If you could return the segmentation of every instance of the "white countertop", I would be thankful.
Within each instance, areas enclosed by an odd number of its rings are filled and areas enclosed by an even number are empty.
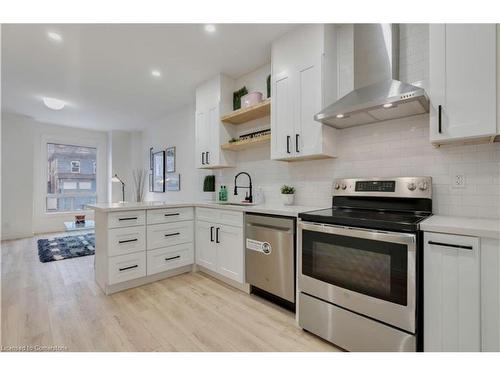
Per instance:
[[[304,212],[322,209],[326,207],[304,206],[295,205],[289,206],[264,204],[239,206],[213,202],[178,202],[174,203],[164,202],[143,202],[139,203],[135,202],[127,202],[123,203],[100,203],[87,205],[88,208],[103,212],[150,209],[189,207],[200,207],[222,209],[243,212],[250,212],[297,217],[299,213]]]
[[[420,229],[424,231],[455,234],[462,235],[491,238],[500,239],[500,220],[492,219],[473,218],[465,217],[456,217],[450,216],[434,215],[420,223]]]

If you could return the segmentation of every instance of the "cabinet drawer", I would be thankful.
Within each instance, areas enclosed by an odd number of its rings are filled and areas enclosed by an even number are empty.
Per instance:
[[[146,276],[146,251],[135,253],[109,258],[108,268],[109,282],[110,285]]]
[[[241,227],[243,226],[243,212],[228,210],[219,209],[203,208],[196,208],[196,216],[197,220],[212,222],[220,224],[224,224],[232,226]]]
[[[145,210],[137,210],[135,211],[112,212],[108,213],[108,228],[116,228],[143,225],[145,224]]]
[[[135,226],[137,227],[116,228],[108,230],[108,255],[113,256],[122,255],[145,250],[146,248],[146,231],[144,226]]]
[[[156,209],[147,211],[147,224],[155,224],[176,222],[180,221],[193,220],[194,215],[192,207],[184,207],[180,208]]]
[[[194,260],[194,249],[192,241],[191,243],[182,244],[164,248],[148,251],[147,252],[147,274],[150,275],[169,270],[188,265],[193,264]]]
[[[193,221],[185,221],[176,223],[158,224],[147,226],[147,248],[148,250],[185,243],[193,241]]]

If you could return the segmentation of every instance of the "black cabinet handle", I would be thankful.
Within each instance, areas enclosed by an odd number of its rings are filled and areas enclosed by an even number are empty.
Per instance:
[[[120,218],[117,220],[122,221],[132,220],[136,220],[139,218],[137,217],[129,217],[125,218]]]
[[[210,164],[209,157],[209,153],[207,150],[206,155],[206,164]]]
[[[201,157],[202,161],[202,165],[205,165],[205,152],[202,152]]]
[[[463,245],[451,244],[439,242],[432,241],[428,241],[428,244],[433,245],[448,247],[464,249],[469,250],[473,250],[473,247],[471,246]]]
[[[139,240],[136,238],[137,239],[122,240],[121,240],[117,242],[121,244],[124,243],[135,242]]]
[[[219,240],[219,232],[220,228],[218,226],[216,229],[216,243],[220,243]]]
[[[290,136],[287,136],[287,153],[290,154]]]
[[[175,236],[180,234],[180,232],[176,232],[174,233],[166,234],[163,236],[168,237]]]
[[[296,152],[299,153],[299,134],[296,134],[295,139],[296,148]]]
[[[164,214],[165,217],[177,216],[181,214],[179,213],[174,213],[170,214]]]
[[[210,227],[210,241],[212,242],[214,241],[213,236],[213,232],[214,226]]]
[[[135,265],[131,266],[122,268],[119,268],[119,271],[129,270],[130,269],[137,268],[138,266],[139,265]]]
[[[442,132],[442,105],[438,105],[438,133],[441,134]]]
[[[168,261],[180,258],[180,255],[175,256],[166,258],[165,257],[165,261]]]

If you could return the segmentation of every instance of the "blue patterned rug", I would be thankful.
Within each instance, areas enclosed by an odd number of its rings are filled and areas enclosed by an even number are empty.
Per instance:
[[[54,261],[76,257],[91,255],[95,254],[95,237],[94,233],[88,233],[84,234],[62,237],[58,237],[51,239],[38,239],[38,253],[40,261],[44,263]]]

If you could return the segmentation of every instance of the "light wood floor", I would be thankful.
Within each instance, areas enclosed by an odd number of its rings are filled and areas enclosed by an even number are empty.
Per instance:
[[[109,296],[105,296],[94,281],[93,256],[89,256],[47,263],[38,262],[36,240],[46,236],[2,242],[2,347],[29,345],[52,346],[62,346],[69,351],[337,351],[334,346],[304,331],[297,326],[293,314],[258,297],[251,296],[199,273],[185,274]]]

